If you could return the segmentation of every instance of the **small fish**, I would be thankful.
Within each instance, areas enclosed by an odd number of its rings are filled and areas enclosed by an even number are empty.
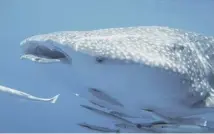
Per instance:
[[[155,125],[164,124],[169,124],[164,121],[155,121],[151,123],[145,123],[137,124],[138,129],[139,128],[144,127],[149,127],[150,128]]]
[[[126,129],[130,129],[135,131],[136,132],[145,132],[149,133],[150,132],[155,133],[159,132],[157,131],[152,128],[146,127],[144,124],[144,126],[140,124],[134,125],[136,124],[131,124],[121,123],[119,124],[115,124],[115,126],[121,128]]]
[[[177,132],[181,132],[179,133],[184,132],[209,132],[213,131],[213,129],[205,126],[197,125],[195,124],[197,123],[192,122],[192,125],[191,122],[190,122],[186,123],[186,122],[182,124],[182,121],[181,123],[175,122],[168,123],[163,121],[157,121],[150,123],[138,124],[138,126],[148,127],[157,131],[162,132],[171,132],[169,133]],[[189,119],[185,120],[188,121],[188,120]],[[191,119],[189,120],[191,121]]]
[[[92,125],[85,123],[79,123],[78,125],[82,127],[85,127],[89,129],[101,132],[115,133],[119,133],[121,131],[118,129],[112,129],[104,127],[96,126],[97,125]]]
[[[120,128],[127,129],[132,129],[137,127],[134,125],[122,123],[118,124],[115,124],[115,126]]]
[[[167,122],[171,120],[171,117],[167,117],[164,115],[159,113],[154,110],[150,109],[145,109],[147,108],[143,109],[140,109],[151,113],[153,114],[151,115],[156,117],[155,118],[165,121],[167,121]]]
[[[130,118],[139,118],[141,117],[133,116],[129,115],[124,113],[115,111],[111,111],[110,114],[113,114],[121,117]]]
[[[90,100],[88,101],[95,105],[101,107],[99,108],[104,108],[106,107],[99,104],[92,100]]]
[[[55,103],[57,100],[60,94],[57,95],[51,98],[43,98],[37,97],[21,91],[14,89],[3,86],[0,85],[0,91],[2,92],[9,93],[9,94],[17,96],[23,98],[30,100],[37,101],[42,101],[46,102]]]
[[[121,122],[121,121],[125,123],[132,124],[134,124],[130,121],[120,117],[113,114],[107,113],[109,112],[102,111],[98,109],[85,105],[79,105],[82,107],[92,111],[106,117],[111,118],[113,119]]]
[[[154,126],[150,127],[158,131],[165,132],[173,133],[176,132],[180,133],[184,132],[188,133],[187,132],[210,132],[212,131],[213,133],[213,129],[210,129],[210,128],[197,125],[192,124],[194,125],[192,125],[188,124],[190,125],[184,124],[186,125],[180,124],[155,124],[157,125],[152,125]]]
[[[114,105],[121,106],[119,107],[124,107],[124,105],[122,104],[114,98],[109,95],[106,93],[98,89],[94,88],[89,88],[88,90],[91,94],[92,92],[92,95],[96,96],[98,99],[105,100],[105,101]]]
[[[81,95],[77,93],[74,93],[74,95],[88,101],[95,106],[109,111],[110,114],[113,114],[120,117],[125,118],[149,118],[149,116],[144,116],[138,113],[138,111],[132,111],[129,109],[124,108],[126,107],[121,107],[116,105],[116,106],[111,104],[104,100],[101,100],[96,97],[92,96],[92,98],[90,95],[90,97],[86,95]]]
[[[155,111],[156,110],[148,109],[142,109],[148,112],[150,112],[162,121],[166,123],[163,124],[169,123],[170,124],[175,124],[190,125],[197,125],[204,126],[202,125],[206,124],[207,121],[206,120],[202,118],[190,117],[168,117],[162,114]]]
[[[111,114],[107,112],[102,111],[92,107],[84,105],[79,105],[94,112],[107,117],[110,118],[111,118],[120,122],[124,122],[121,124],[125,124],[132,127],[137,128],[136,130],[146,132],[158,132],[156,131],[146,127],[139,127],[138,129],[137,124],[134,123],[128,120],[121,117],[117,116],[113,114]]]

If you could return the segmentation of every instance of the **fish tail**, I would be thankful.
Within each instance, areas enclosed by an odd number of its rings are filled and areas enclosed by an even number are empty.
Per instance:
[[[61,95],[59,94],[57,95],[52,98],[50,98],[50,102],[54,104],[55,102],[56,104],[56,100],[57,101],[59,96]]]

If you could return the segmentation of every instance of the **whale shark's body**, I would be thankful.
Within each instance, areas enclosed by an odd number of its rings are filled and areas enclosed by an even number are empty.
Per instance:
[[[167,27],[149,26],[142,26],[138,27],[116,28],[87,31],[65,31],[33,36],[26,39],[20,43],[24,53],[21,57],[40,63],[50,63],[57,62],[66,63],[71,65],[70,69],[66,72],[74,70],[77,75],[72,77],[75,79],[80,79],[82,85],[103,89],[117,98],[127,106],[143,107],[147,106],[165,108],[174,107],[170,110],[176,110],[181,107],[214,107],[214,102],[213,91],[214,83],[213,66],[214,38],[205,36],[195,33]]]

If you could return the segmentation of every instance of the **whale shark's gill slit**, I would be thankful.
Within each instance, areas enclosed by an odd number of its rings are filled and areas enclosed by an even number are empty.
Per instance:
[[[54,46],[49,47],[48,44],[44,44],[44,45],[37,43],[38,44],[34,43],[33,44],[29,44],[27,48],[24,51],[24,56],[23,54],[22,58],[31,59],[33,61],[41,62],[46,63],[56,62],[71,63],[71,57],[70,57],[63,51],[59,48],[53,47]]]

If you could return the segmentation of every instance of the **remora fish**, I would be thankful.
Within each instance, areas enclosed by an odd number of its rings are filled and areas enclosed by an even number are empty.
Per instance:
[[[108,92],[113,94],[125,105],[140,107],[144,106],[148,104],[157,105],[161,108],[175,107],[179,109],[184,106],[185,107],[212,107],[214,106],[213,88],[214,86],[213,63],[214,38],[201,35],[200,34],[167,27],[149,26],[140,26],[138,27],[115,28],[87,31],[71,31],[57,32],[33,36],[26,39],[21,42],[21,46],[23,51],[22,59],[28,59],[40,63],[61,62],[71,64],[73,69],[81,76],[82,81],[85,80],[92,87],[98,87],[102,89],[108,89]],[[110,61],[122,61],[126,64],[117,64],[113,66],[107,63],[114,63]],[[97,60],[98,64],[94,64]],[[179,110],[174,110],[178,112]]]
[[[21,91],[14,89],[3,86],[0,85],[0,91],[3,92],[9,93],[9,94],[17,96],[23,98],[35,101],[43,101],[47,102],[54,103],[56,102],[60,94],[57,95],[51,98],[43,98],[37,97]]]
[[[136,132],[138,133],[142,132],[141,133],[143,132],[150,133],[155,133],[159,132],[151,128],[145,127],[144,126],[138,127],[135,125],[128,124],[124,123],[119,123],[121,124],[115,124],[116,127],[122,128],[128,130],[134,130],[135,134]]]
[[[120,107],[120,104],[119,107],[117,105],[113,105],[110,103],[108,102],[110,101],[105,101],[106,99],[99,98],[92,96],[92,98],[85,96],[87,95],[82,95],[75,93],[74,95],[83,99],[85,99],[91,103],[92,104],[101,108],[103,108],[109,111],[110,109],[110,112],[109,113],[114,115],[122,117],[137,118],[147,118],[145,117],[150,118],[147,116],[140,115],[140,113],[131,111],[124,108],[125,107]]]
[[[159,124],[158,122],[157,125],[175,124],[182,125],[191,125],[206,126],[207,124],[207,120],[203,119],[204,118],[192,117],[175,117],[173,118],[169,116],[164,115],[154,110],[148,109],[141,109],[147,111],[147,112],[151,112],[153,116],[155,116],[156,119],[161,120]],[[150,124],[155,126],[157,124]]]
[[[110,104],[115,105],[119,106],[124,107],[123,104],[122,104],[114,98],[102,91],[98,89],[94,88],[89,88],[88,91],[92,94],[99,99],[104,100],[107,102],[112,103]]]
[[[119,133],[120,131],[121,130],[117,130],[115,129],[116,130],[108,128],[104,127],[97,126],[95,125],[91,125],[87,123],[79,123],[78,125],[82,127],[83,127],[93,130],[101,132],[115,133]]]
[[[198,120],[201,120],[196,118],[195,119],[191,118],[187,119],[183,119],[183,118],[179,120],[174,119],[170,121],[156,121],[151,123],[147,123],[139,124],[137,125],[143,127],[148,127],[159,132],[172,132],[170,133],[177,132],[208,132],[212,132],[213,130],[213,128],[211,128],[208,126],[206,124],[207,121],[204,121],[205,124],[202,124],[198,123]]]
[[[156,125],[152,126],[153,129],[160,132],[171,133],[190,133],[197,132],[195,133],[200,132],[213,132],[213,129],[208,128],[206,127],[195,125],[190,125],[174,124],[159,124],[161,125]]]
[[[115,120],[129,124],[135,124],[130,121],[123,118],[110,113],[97,109],[86,105],[79,105],[82,107],[92,111],[103,116],[111,118]]]
[[[139,124],[136,124],[131,121],[128,120],[119,116],[103,111],[86,105],[79,105],[82,106],[84,108],[85,108],[94,112],[101,115],[106,117],[111,118],[114,120],[119,121],[117,122],[122,122],[122,124],[126,124],[127,126],[131,126],[131,128],[136,128],[134,129],[139,131],[140,130],[146,132],[156,132],[156,131],[147,127],[141,126],[143,127],[138,127]]]

